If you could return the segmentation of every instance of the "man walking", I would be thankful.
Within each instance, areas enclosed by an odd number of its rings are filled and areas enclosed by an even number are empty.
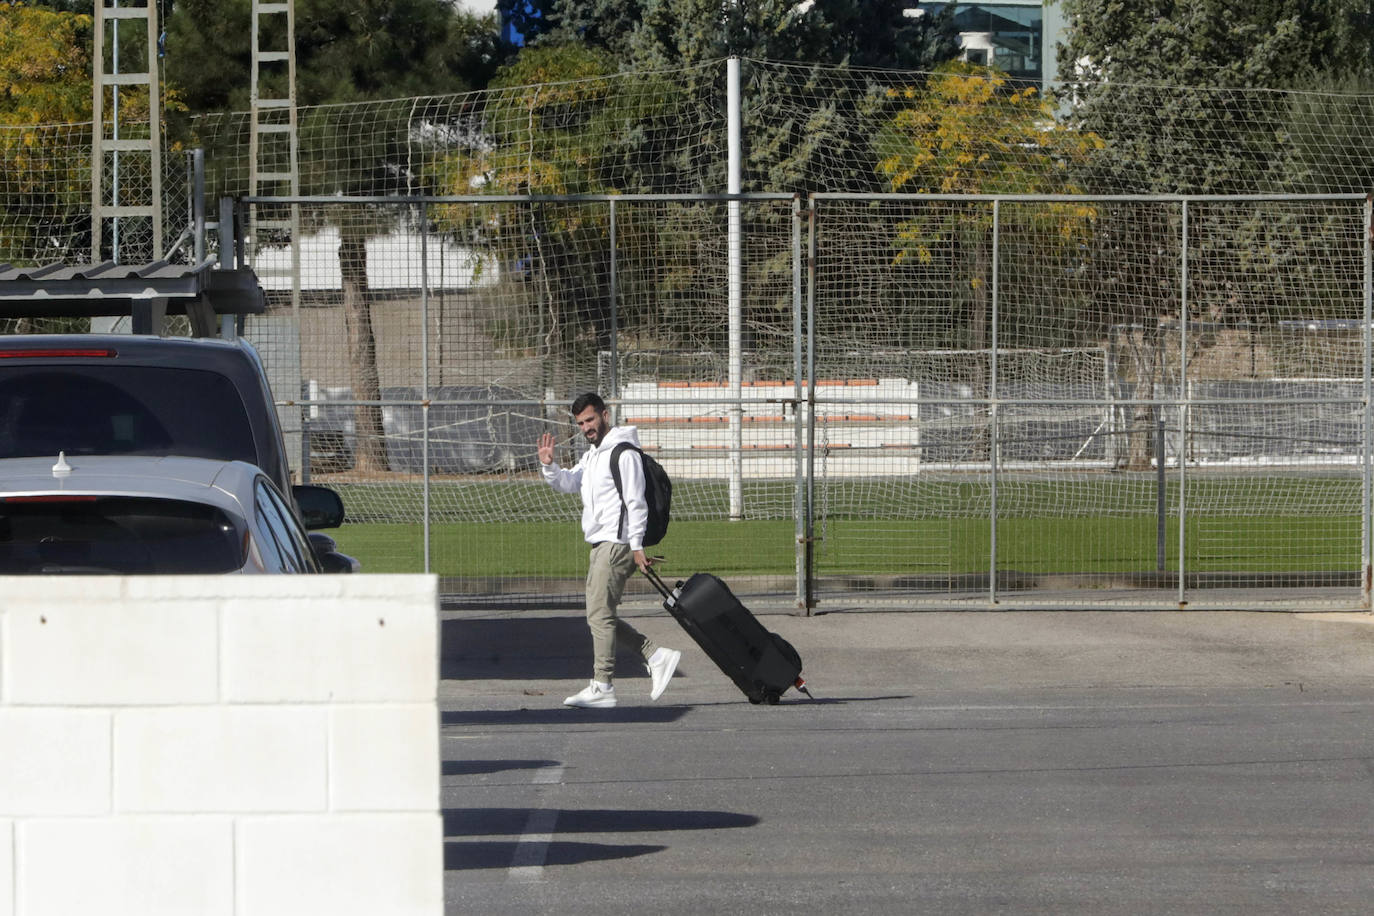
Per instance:
[[[593,677],[586,688],[563,701],[568,707],[613,708],[617,702],[613,684],[617,631],[633,642],[645,661],[651,676],[650,700],[656,700],[666,688],[680,660],[680,651],[659,647],[616,615],[625,584],[636,568],[646,571],[653,561],[644,553],[643,540],[648,517],[643,469],[638,451],[623,449],[618,461],[623,490],[623,504],[609,466],[615,445],[625,443],[640,447],[635,426],[613,427],[607,407],[600,396],[590,392],[575,399],[570,414],[591,446],[571,470],[554,465],[555,436],[543,433],[537,447],[545,480],[556,490],[567,493],[580,492],[582,503],[582,530],[591,548],[586,587],[586,615],[593,642]]]

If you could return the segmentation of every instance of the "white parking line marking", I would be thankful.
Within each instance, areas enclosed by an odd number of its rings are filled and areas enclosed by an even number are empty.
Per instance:
[[[544,867],[556,827],[558,812],[555,808],[537,808],[531,811],[519,840],[517,841],[508,872],[508,880],[519,882],[536,882],[542,880]],[[559,766],[541,768],[535,772],[532,783],[536,785],[554,785],[562,783],[564,768]]]
[[[564,774],[564,768],[561,764],[556,766],[544,767],[537,770],[531,782],[536,785],[554,785],[562,782]]]

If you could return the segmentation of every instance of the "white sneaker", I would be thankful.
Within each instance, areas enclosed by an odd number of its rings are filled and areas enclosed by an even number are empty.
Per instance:
[[[681,651],[663,648],[658,648],[648,664],[652,685],[650,699],[657,700],[665,690],[677,667],[681,657]]]
[[[615,707],[617,703],[613,685],[605,688],[601,687],[597,682],[591,681],[582,691],[563,700],[565,706],[585,708],[608,708]]]

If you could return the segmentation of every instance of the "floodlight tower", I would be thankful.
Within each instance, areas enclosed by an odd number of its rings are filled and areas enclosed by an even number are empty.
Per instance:
[[[300,193],[298,133],[296,94],[296,56],[294,36],[294,3],[252,0],[251,115],[249,197],[297,197]],[[271,241],[289,241],[291,253],[290,272],[293,313],[298,313],[301,295],[300,274],[300,204],[279,205],[252,203],[248,215],[248,254],[250,263],[256,262],[256,254]]]
[[[252,0],[252,41],[250,98],[251,116],[249,171],[249,198],[246,247],[248,264],[262,281],[277,277],[286,281],[291,291],[291,311],[289,320],[269,320],[259,328],[259,347],[266,347],[263,360],[269,364],[269,377],[274,390],[300,395],[301,257],[301,207],[293,199],[300,194],[296,76],[295,16],[293,0]],[[302,456],[301,474],[308,473],[308,452],[301,449],[305,440],[300,410],[282,406],[278,411],[288,448]],[[270,267],[262,256],[270,246],[289,250],[289,261],[286,267]],[[281,203],[269,202],[267,198],[283,198]],[[278,290],[285,284],[273,283]]]
[[[119,6],[119,0],[97,0],[94,5],[93,104],[91,181],[92,263],[102,263],[107,220],[111,235],[111,259],[118,263],[130,247],[145,261],[162,258],[162,174],[160,129],[161,111],[157,57],[159,30],[155,3],[148,2],[143,6]],[[121,24],[132,22],[136,27],[141,19],[146,29],[146,40],[129,42],[136,51],[140,46],[147,63],[132,72],[121,72],[120,45]],[[147,91],[147,128],[137,125],[122,131],[120,87]],[[108,71],[106,58],[107,36],[111,53]],[[120,240],[121,220],[125,220],[125,240]],[[123,245],[130,235],[143,242]]]

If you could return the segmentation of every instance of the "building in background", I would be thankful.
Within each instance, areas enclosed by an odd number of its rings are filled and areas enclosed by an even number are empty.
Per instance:
[[[1067,25],[1061,4],[1052,0],[997,0],[997,2],[956,2],[955,21],[959,30],[964,59],[972,63],[996,68],[1019,82],[1038,84],[1043,92],[1053,83],[1057,74],[1056,44],[1062,41]],[[944,9],[945,3],[919,3],[920,12],[932,14]]]

